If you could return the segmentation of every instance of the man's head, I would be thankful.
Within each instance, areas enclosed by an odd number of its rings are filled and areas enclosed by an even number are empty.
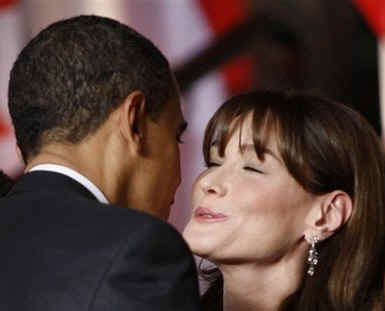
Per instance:
[[[11,71],[9,90],[9,108],[15,129],[18,146],[23,159],[29,166],[47,162],[67,165],[81,172],[102,189],[111,202],[137,208],[166,219],[180,179],[178,139],[185,126],[180,104],[178,87],[165,57],[150,41],[129,27],[111,19],[95,16],[79,16],[52,24],[30,41],[20,54]]]
[[[167,60],[151,42],[129,27],[111,19],[95,16],[80,16],[54,23],[39,33],[23,50],[18,57],[11,72],[9,87],[9,108],[14,125],[18,144],[25,162],[38,153],[43,144],[66,141],[73,143],[79,142],[88,135],[93,133],[121,103],[123,99],[136,89],[142,91],[146,98],[146,110],[155,119],[175,90]]]

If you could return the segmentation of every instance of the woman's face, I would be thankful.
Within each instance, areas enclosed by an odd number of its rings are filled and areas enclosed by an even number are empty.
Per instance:
[[[209,259],[215,263],[231,263],[254,262],[266,263],[276,261],[291,253],[299,244],[303,237],[305,229],[305,219],[316,197],[307,192],[290,176],[277,151],[273,134],[263,161],[258,159],[253,146],[250,115],[243,124],[241,143],[244,151],[239,150],[239,129],[235,131],[226,148],[224,157],[220,157],[216,146],[211,146],[210,157],[210,162],[207,169],[200,174],[193,187],[193,206],[192,217],[185,230],[183,235],[193,252],[198,255]]]

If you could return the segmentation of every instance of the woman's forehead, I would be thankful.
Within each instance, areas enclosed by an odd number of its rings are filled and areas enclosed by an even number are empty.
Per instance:
[[[245,118],[238,118],[231,123],[227,130],[222,127],[212,138],[211,145],[211,149],[215,149],[215,151],[222,155],[230,142],[238,144],[238,148],[241,153],[248,152],[256,152],[260,157],[267,152],[279,155],[277,141],[277,136],[273,126],[262,126],[256,127],[253,121],[252,115],[250,112]]]

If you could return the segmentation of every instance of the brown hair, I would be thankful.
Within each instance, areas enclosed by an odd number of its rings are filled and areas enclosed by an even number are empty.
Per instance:
[[[353,202],[352,216],[346,225],[330,238],[319,244],[320,260],[316,273],[313,277],[305,277],[300,289],[283,303],[281,310],[384,310],[384,263],[385,219],[385,160],[379,137],[368,123],[355,111],[344,105],[314,95],[281,93],[259,91],[234,97],[222,105],[211,119],[206,129],[203,147],[203,151],[206,163],[210,161],[210,148],[214,142],[219,146],[219,154],[222,156],[234,129],[241,126],[247,115],[253,114],[253,138],[256,154],[263,159],[265,147],[271,133],[275,135],[279,152],[288,171],[305,190],[314,194],[323,194],[335,190],[342,190],[349,194]],[[203,307],[215,304],[220,307],[221,294],[223,283],[218,271],[202,271],[204,275],[216,275],[215,281],[203,297]]]

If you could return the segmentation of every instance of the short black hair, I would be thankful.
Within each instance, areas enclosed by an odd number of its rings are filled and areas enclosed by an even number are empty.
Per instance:
[[[146,98],[146,109],[154,121],[176,90],[174,81],[168,61],[152,42],[128,26],[108,18],[90,15],[81,15],[54,23],[43,30],[29,42],[19,55],[11,71],[9,86],[9,108],[15,129],[17,141],[25,163],[30,156],[36,155],[44,143],[68,141],[75,144],[95,131],[132,91],[141,90]]]

